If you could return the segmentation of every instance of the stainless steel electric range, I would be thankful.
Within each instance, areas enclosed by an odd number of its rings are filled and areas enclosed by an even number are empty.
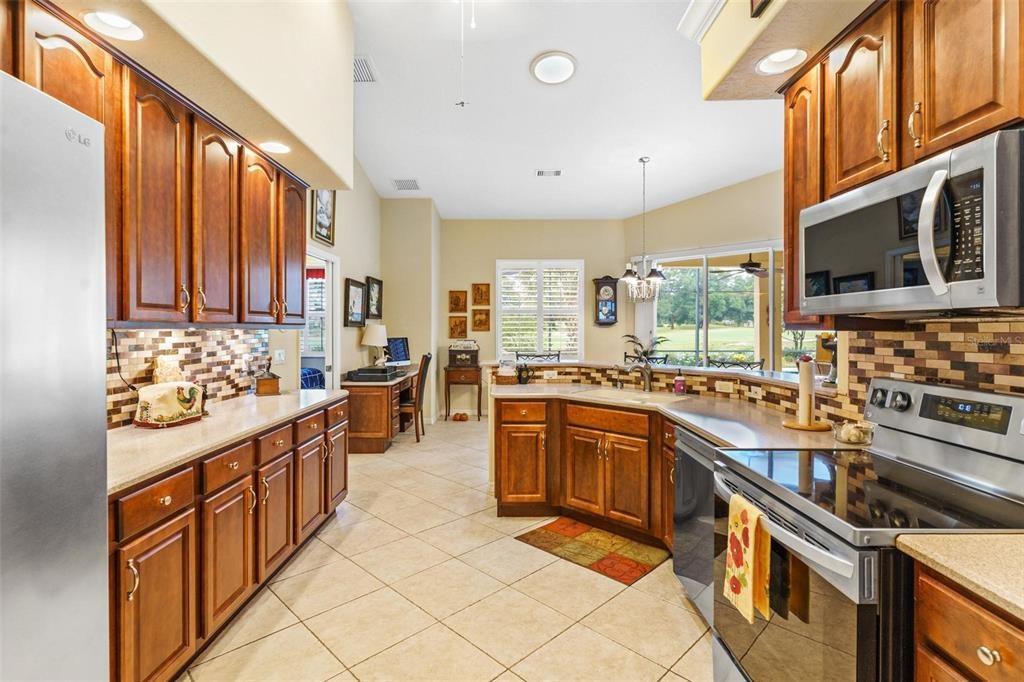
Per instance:
[[[864,449],[806,450],[721,450],[685,429],[678,429],[674,551],[675,572],[713,630],[716,680],[901,680],[910,678],[913,601],[911,560],[895,549],[896,537],[904,533],[1024,532],[1024,397],[969,391],[934,385],[877,379],[872,382],[864,418],[877,424],[873,444]],[[759,616],[751,625],[722,598],[728,501],[738,493],[759,507],[772,538],[773,565],[782,579],[772,582],[773,613],[767,621]]]

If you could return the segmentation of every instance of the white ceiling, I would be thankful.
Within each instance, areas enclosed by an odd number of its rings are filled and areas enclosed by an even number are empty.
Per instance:
[[[355,85],[355,152],[382,197],[432,197],[444,218],[620,218],[640,213],[640,155],[648,155],[648,209],[659,207],[782,168],[782,101],[704,102],[700,95],[699,47],[675,31],[687,4],[685,0],[636,1],[476,0],[476,30],[468,29],[471,0],[466,0],[465,109],[454,105],[459,99],[459,0],[407,2],[352,0],[357,55],[369,55],[376,67],[378,83]],[[539,52],[554,49],[568,51],[577,57],[577,74],[564,85],[540,85],[529,73],[529,63]],[[392,179],[417,178],[420,192],[395,192]],[[536,178],[535,169],[562,168],[561,178]]]

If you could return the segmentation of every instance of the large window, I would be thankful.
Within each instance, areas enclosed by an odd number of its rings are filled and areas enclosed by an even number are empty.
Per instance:
[[[305,283],[306,289],[306,321],[304,329],[300,332],[300,346],[303,356],[324,356],[327,339],[326,320],[326,281],[324,268],[307,267]]]
[[[496,352],[499,359],[513,355],[517,352],[528,353],[559,352],[562,361],[580,360],[583,356],[583,260],[505,261],[501,260],[496,262],[497,306]]]

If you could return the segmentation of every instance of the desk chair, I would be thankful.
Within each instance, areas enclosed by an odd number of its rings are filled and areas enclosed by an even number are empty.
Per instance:
[[[422,356],[419,367],[419,372],[417,378],[417,387],[416,394],[413,400],[401,402],[399,408],[400,414],[410,414],[413,420],[416,439],[417,444],[420,440],[421,431],[425,436],[425,424],[423,412],[423,404],[425,393],[425,388],[428,375],[428,371],[433,354],[427,353]]]

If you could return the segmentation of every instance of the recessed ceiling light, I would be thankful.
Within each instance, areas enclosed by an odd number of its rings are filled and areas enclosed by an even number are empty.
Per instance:
[[[142,29],[128,19],[117,14],[100,11],[94,11],[85,14],[83,18],[86,24],[94,30],[106,36],[121,40],[134,41],[141,40],[144,35]]]
[[[790,48],[774,52],[761,59],[757,64],[755,69],[758,74],[765,75],[775,75],[780,74],[792,69],[801,64],[807,59],[807,51],[797,48]]]
[[[547,51],[534,58],[530,66],[530,71],[536,79],[545,84],[558,84],[566,82],[573,76],[576,66],[575,58],[569,53],[561,51]]]
[[[283,154],[291,151],[290,147],[280,142],[274,141],[269,141],[259,144],[260,149],[266,152]]]

